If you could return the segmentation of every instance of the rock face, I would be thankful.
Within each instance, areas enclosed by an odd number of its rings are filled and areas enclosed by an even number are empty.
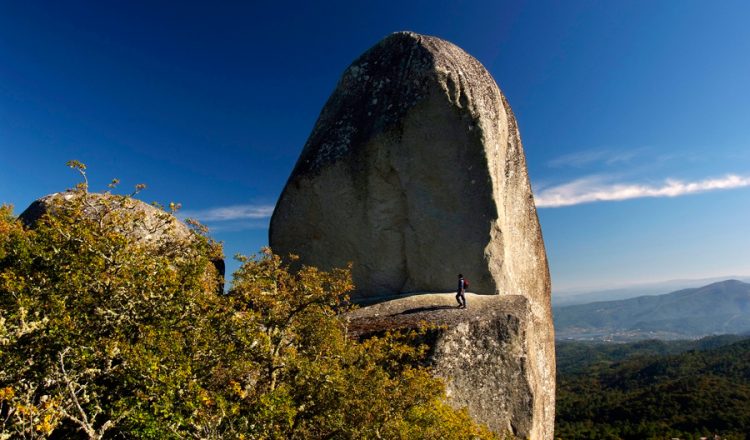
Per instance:
[[[434,372],[446,381],[449,402],[458,407],[467,407],[471,416],[499,434],[512,433],[516,438],[552,439],[551,425],[548,431],[541,422],[545,415],[537,413],[539,401],[545,399],[537,393],[547,391],[535,386],[534,366],[529,364],[535,348],[529,334],[534,331],[527,299],[519,295],[505,295],[500,298],[473,294],[467,294],[468,310],[455,309],[456,302],[452,294],[422,294],[394,300],[355,310],[348,315],[350,322],[349,331],[362,338],[385,330],[417,328],[422,321],[436,325],[427,341],[430,348],[428,360]]]
[[[187,226],[169,213],[133,198],[97,193],[86,193],[88,200],[86,209],[87,213],[93,216],[99,211],[104,212],[129,211],[134,213],[143,214],[137,222],[132,222],[127,229],[121,232],[139,242],[153,247],[167,255],[181,244],[192,239],[192,234]],[[80,193],[74,192],[66,192],[47,195],[35,201],[19,215],[19,219],[28,227],[33,227],[44,214],[55,211],[56,207],[72,201],[76,197],[80,197]],[[216,258],[211,261],[222,280],[217,288],[218,292],[223,292],[224,262],[222,258]]]
[[[354,300],[365,303],[403,292],[445,292],[455,288],[457,273],[463,273],[471,282],[471,292],[493,296],[497,302],[510,295],[526,298],[525,312],[513,312],[519,322],[519,349],[513,352],[524,360],[513,365],[515,373],[526,378],[531,404],[531,419],[517,424],[517,431],[536,439],[552,439],[554,412],[554,343],[550,302],[550,281],[545,251],[516,120],[506,100],[488,71],[475,59],[456,46],[441,39],[401,31],[387,37],[359,57],[348,67],[325,105],[276,206],[270,225],[269,243],[276,254],[296,253],[302,262],[326,270],[353,262]],[[488,399],[488,409],[521,405],[522,390],[509,394],[497,387],[491,392],[504,404],[497,406]],[[451,330],[457,332],[478,330],[470,320]]]
[[[492,77],[478,61],[453,44],[436,38],[403,32],[392,34],[362,55],[346,71],[322,111],[277,204],[271,222],[270,245],[277,254],[296,253],[307,263],[328,269],[354,262],[353,276],[361,297],[399,292],[453,290],[457,273],[463,272],[472,284],[472,291],[483,294],[520,293],[546,302],[548,282],[546,258],[515,118]]]
[[[456,302],[452,294],[423,294],[386,302],[356,310],[349,314],[351,332],[362,337],[385,330],[417,328],[423,321],[436,326],[427,341],[430,348],[428,360],[434,372],[445,380],[450,403],[458,407],[467,407],[471,416],[499,434],[511,433],[517,438],[552,439],[552,431],[541,425],[545,414],[538,414],[538,403],[545,398],[537,393],[548,392],[535,386],[535,379],[530,363],[535,342],[527,336],[533,332],[528,299],[518,295],[505,295],[500,298],[483,295],[467,295],[468,310],[455,309]]]

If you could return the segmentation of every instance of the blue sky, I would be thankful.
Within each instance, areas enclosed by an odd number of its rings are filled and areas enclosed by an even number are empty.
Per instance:
[[[643,1],[487,2],[449,1],[315,2],[0,2],[0,201],[15,204],[17,213],[40,196],[73,186],[78,178],[63,164],[73,158],[88,164],[92,189],[104,189],[111,178],[121,178],[123,192],[140,182],[149,185],[140,198],[161,203],[181,202],[186,212],[204,220],[225,243],[227,254],[254,253],[267,242],[268,216],[323,105],[344,69],[361,53],[390,32],[408,30],[438,36],[459,45],[486,65],[508,98],[519,121],[556,291],[667,279],[750,274],[750,147],[750,27],[748,2]]]

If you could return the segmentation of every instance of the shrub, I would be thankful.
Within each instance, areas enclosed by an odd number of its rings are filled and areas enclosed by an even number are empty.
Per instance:
[[[425,349],[411,342],[410,335],[391,333],[361,342],[347,336],[348,291],[353,288],[348,268],[325,272],[309,266],[294,271],[267,248],[255,257],[243,257],[228,294],[216,294],[211,262],[221,250],[194,221],[190,239],[165,247],[145,243],[127,232],[146,221],[143,211],[126,209],[131,196],[89,194],[85,181],[29,228],[23,226],[4,205],[0,213],[0,438],[225,438],[229,439],[334,438],[494,438],[490,432],[472,422],[464,410],[454,410],[445,403],[443,384],[417,363]],[[85,176],[83,164],[71,163]],[[172,221],[168,212],[162,212],[165,222]]]

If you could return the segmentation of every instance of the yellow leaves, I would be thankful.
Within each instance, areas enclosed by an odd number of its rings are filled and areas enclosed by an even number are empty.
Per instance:
[[[0,219],[8,220],[11,221],[14,219],[13,212],[13,205],[11,204],[2,203],[1,205],[0,203]]]
[[[110,359],[115,357],[121,353],[121,351],[119,345],[117,341],[115,341],[108,344],[107,343],[106,350],[106,354]]]
[[[5,237],[9,235],[11,231],[15,229],[12,221],[9,221],[2,217],[9,217],[12,213],[12,208],[6,210],[7,205],[3,205],[0,209],[0,236]]]
[[[77,170],[82,177],[83,178],[83,182],[78,183],[75,188],[81,193],[86,194],[88,187],[88,182],[85,170],[86,170],[86,165],[79,161],[75,160],[70,160],[65,164],[71,168]]]
[[[352,288],[351,267],[326,271],[299,265],[298,256],[282,258],[266,248],[254,257],[239,257],[241,264],[228,295],[217,295],[206,268],[212,258],[221,258],[221,246],[205,235],[208,229],[193,221],[192,242],[180,245],[157,240],[157,249],[135,242],[127,233],[141,226],[147,233],[157,235],[130,198],[109,195],[103,200],[85,193],[85,165],[73,160],[69,165],[84,176],[80,192],[55,206],[56,215],[41,219],[34,231],[26,230],[8,215],[10,208],[0,207],[0,259],[6,249],[29,258],[5,258],[12,263],[0,269],[0,289],[14,293],[7,296],[9,305],[0,314],[0,338],[3,342],[0,362],[10,379],[0,383],[0,398],[26,419],[26,437],[54,435],[79,429],[72,418],[60,415],[84,413],[98,424],[125,419],[120,436],[130,438],[146,431],[153,438],[322,438],[330,435],[347,438],[472,438],[443,435],[441,423],[472,425],[441,404],[442,385],[423,369],[405,365],[423,355],[423,349],[408,339],[420,339],[420,331],[404,337],[392,333],[363,343],[348,337],[341,314],[350,308],[347,294]],[[65,373],[51,351],[60,346],[72,347],[64,361]],[[23,346],[6,329],[32,331]],[[35,396],[57,393],[66,399],[34,401]],[[172,221],[167,213],[155,223]],[[171,212],[180,207],[170,203]],[[71,396],[79,400],[80,411]],[[28,390],[15,384],[28,384]],[[19,394],[31,396],[22,401]]]
[[[198,396],[199,400],[203,405],[207,407],[211,407],[215,405],[215,401],[206,390],[202,389],[201,389]]]
[[[77,160],[70,160],[66,162],[66,166],[71,167],[69,168],[76,169],[82,171],[86,171],[86,165],[81,162]]]
[[[32,405],[30,405],[16,404],[14,407],[17,413],[22,417],[26,417],[35,415],[38,411],[36,407]]]
[[[60,398],[52,398],[47,395],[42,396],[37,404],[30,402],[14,399],[16,393],[9,387],[0,390],[0,402],[4,401],[8,402],[10,410],[8,415],[19,421],[25,426],[37,433],[40,433],[46,436],[51,434],[59,424],[62,417],[62,413],[60,405]]]
[[[0,388],[0,402],[5,401],[11,400],[15,395],[15,393],[14,389],[10,386],[6,386],[5,388]]]
[[[10,272],[4,272],[0,274],[0,288],[8,292],[16,292],[23,291],[27,285],[25,277],[23,275]]]
[[[44,433],[42,434],[48,435],[52,433],[56,426],[56,421],[53,414],[47,414],[43,415],[41,422],[35,425],[35,429],[39,432]]]
[[[229,384],[232,392],[241,399],[245,399],[246,398],[248,394],[246,390],[242,388],[242,386],[237,381],[233,380],[231,380]]]
[[[208,227],[202,224],[197,220],[192,218],[188,218],[183,221],[193,230],[193,231],[199,235],[205,235],[209,233]]]

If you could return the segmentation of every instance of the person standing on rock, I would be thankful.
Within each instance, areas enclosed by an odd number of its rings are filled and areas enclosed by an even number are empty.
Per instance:
[[[458,303],[458,308],[466,308],[465,287],[465,281],[462,274],[458,274],[458,286],[457,290],[456,299]]]

